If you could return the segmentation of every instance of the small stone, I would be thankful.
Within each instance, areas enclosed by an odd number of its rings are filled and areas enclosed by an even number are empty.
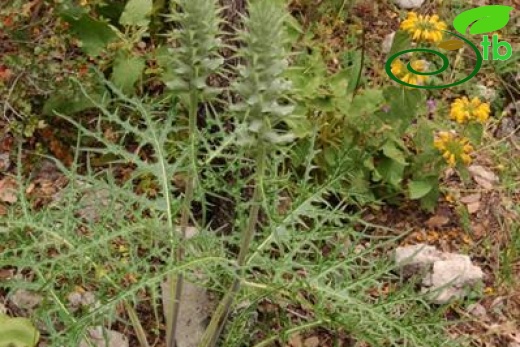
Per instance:
[[[396,33],[395,31],[391,33],[386,35],[382,43],[382,52],[385,54],[389,53],[393,44],[394,38]]]
[[[419,8],[423,4],[425,0],[395,0],[395,4],[402,9],[410,9]]]
[[[207,323],[211,313],[214,309],[215,303],[210,296],[206,288],[184,281],[180,302],[180,308],[178,322],[178,327],[176,333],[177,346],[182,347],[198,347],[206,329]],[[163,295],[162,297],[164,312],[167,312],[170,304],[170,282],[165,280],[161,285]]]
[[[409,276],[420,272],[424,272],[432,263],[441,259],[441,252],[436,249],[435,247],[424,244],[417,244],[417,245],[402,247],[398,247],[395,252],[395,262],[402,270],[404,276]]]
[[[462,298],[465,293],[465,287],[474,285],[483,279],[483,273],[480,267],[473,265],[469,257],[465,255],[446,253],[448,259],[434,262],[432,273],[423,279],[423,285],[429,288],[422,288],[427,292],[433,292],[432,301],[437,304],[445,304],[450,300],[456,298]]]
[[[438,251],[435,247],[422,244],[417,245],[397,248],[395,254],[395,259],[396,263],[406,275],[415,274],[422,272],[424,275],[422,279],[422,293],[429,294],[429,299],[436,304],[445,304],[450,300],[456,298],[462,298],[465,296],[467,287],[471,287],[482,280],[484,275],[480,267],[473,265],[469,256],[460,254],[443,252]]]

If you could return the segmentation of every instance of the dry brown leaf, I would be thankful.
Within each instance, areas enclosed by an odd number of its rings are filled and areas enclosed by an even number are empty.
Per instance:
[[[6,171],[10,168],[11,164],[9,153],[3,153],[1,154],[0,155],[0,171]]]
[[[302,338],[300,334],[297,333],[290,336],[292,337],[289,338],[288,345],[285,347],[303,347],[303,343]]]
[[[318,337],[317,336],[313,336],[306,339],[305,338],[304,344],[303,342],[304,347],[317,347],[320,345],[320,341]]]
[[[480,209],[480,202],[478,201],[476,202],[475,202],[467,204],[467,209],[469,214],[473,214],[479,211]]]
[[[493,183],[490,182],[483,178],[478,176],[474,176],[473,178],[478,185],[487,190],[490,190],[494,188]]]
[[[17,184],[14,178],[10,177],[5,177],[4,179],[0,180],[0,201],[7,203],[15,203],[17,200]]]
[[[450,222],[450,220],[448,217],[441,215],[435,215],[427,220],[425,223],[428,227],[433,228],[444,226]]]
[[[499,182],[498,176],[491,171],[479,165],[471,165],[468,169],[476,183],[485,189],[492,189],[495,183]]]
[[[460,197],[460,202],[464,203],[465,204],[469,204],[473,203],[478,202],[481,200],[481,195],[480,193],[476,193],[474,194],[468,195],[461,198]]]
[[[0,281],[3,280],[7,280],[11,279],[14,275],[14,270],[10,269],[0,269]]]

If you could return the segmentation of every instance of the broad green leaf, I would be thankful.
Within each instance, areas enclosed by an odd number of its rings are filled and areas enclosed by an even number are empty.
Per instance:
[[[39,333],[29,319],[23,318],[12,318],[2,314],[0,314],[0,347],[35,347],[39,339]]]
[[[402,150],[399,149],[393,141],[387,141],[382,148],[383,154],[387,157],[392,159],[404,166],[408,165],[407,164],[405,156]]]
[[[82,15],[78,18],[68,12],[63,12],[62,16],[70,25],[70,30],[82,43],[81,49],[87,54],[93,56],[99,55],[106,47],[109,43],[114,41],[117,39],[117,35],[108,23],[96,20],[85,14]]]
[[[423,209],[429,212],[433,211],[437,205],[440,194],[440,192],[438,188],[438,186],[434,186],[430,191],[430,192],[420,199],[421,207]]]
[[[409,195],[410,199],[414,199],[413,200],[422,198],[428,194],[434,187],[431,181],[423,180],[419,181],[410,181],[408,187]]]
[[[100,5],[96,9],[96,13],[105,18],[109,19],[112,24],[117,25],[121,16],[122,12],[124,11],[125,5],[124,3],[116,1],[111,1]]]
[[[125,25],[145,27],[149,25],[150,20],[150,16],[153,8],[153,4],[152,0],[129,0],[126,5],[124,10],[120,18],[119,22],[121,25]]]
[[[112,73],[111,77],[111,81],[119,88],[126,93],[130,93],[133,89],[135,84],[140,78],[145,67],[145,59],[141,57],[134,56],[130,56],[127,54],[120,54],[115,59]]]
[[[346,98],[347,96],[350,74],[348,70],[342,70],[329,78],[328,84],[333,94],[336,98]]]
[[[453,22],[454,28],[461,34],[465,35],[469,26],[470,28],[470,34],[474,35],[487,33],[501,29],[506,26],[510,18],[510,13],[513,9],[513,7],[501,5],[491,5],[487,6],[482,6],[463,12],[456,17]]]
[[[400,188],[400,185],[403,178],[405,166],[397,161],[390,158],[383,158],[378,165],[376,165],[379,173],[384,180],[389,183],[396,188]]]
[[[397,130],[398,135],[401,136],[405,130],[409,127],[416,116],[418,112],[419,106],[424,104],[425,95],[422,91],[415,89],[412,90],[394,86],[390,86],[384,90],[383,94],[389,106],[388,112],[380,113],[383,120],[393,128]]]
[[[399,30],[395,34],[391,49],[390,50],[388,54],[388,58],[398,52],[412,48],[411,47],[411,43],[410,36],[407,32]]]
[[[422,118],[417,121],[417,128],[415,136],[413,138],[414,143],[416,147],[421,149],[424,152],[431,152],[435,150],[433,146],[434,140],[434,133],[435,129],[431,121],[426,119]]]

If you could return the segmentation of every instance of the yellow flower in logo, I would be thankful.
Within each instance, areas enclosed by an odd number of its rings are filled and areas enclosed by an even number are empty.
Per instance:
[[[428,76],[421,75],[417,75],[409,72],[405,64],[400,60],[394,60],[391,65],[391,73],[404,82],[414,85],[422,85],[428,78]],[[428,63],[424,60],[415,60],[410,63],[411,67],[415,70],[421,72],[426,72]]]

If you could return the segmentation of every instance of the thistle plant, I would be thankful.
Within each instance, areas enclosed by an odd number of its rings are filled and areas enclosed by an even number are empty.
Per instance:
[[[215,0],[177,0],[173,2],[174,8],[170,17],[179,27],[171,33],[178,46],[170,50],[174,57],[174,72],[177,78],[166,85],[179,94],[184,105],[188,111],[189,123],[188,127],[189,137],[188,143],[189,149],[189,161],[184,199],[180,219],[181,244],[177,249],[175,257],[177,262],[182,262],[184,250],[181,241],[186,239],[186,231],[189,223],[191,206],[197,182],[197,144],[198,132],[196,120],[199,103],[210,98],[217,90],[208,86],[207,81],[210,75],[216,72],[223,63],[223,59],[218,52],[222,45],[219,35],[219,27],[222,21],[219,16],[220,9]],[[170,306],[166,312],[167,320],[167,347],[175,347],[175,335],[183,283],[183,274],[179,273],[175,281],[170,277],[172,287]]]
[[[258,221],[260,206],[263,200],[263,182],[269,153],[281,144],[289,142],[294,139],[294,134],[279,127],[285,118],[291,115],[294,108],[285,96],[292,86],[282,76],[288,66],[286,46],[287,39],[284,27],[285,13],[282,7],[269,1],[252,1],[249,7],[249,17],[244,18],[245,29],[238,34],[239,38],[244,44],[239,53],[245,64],[239,67],[239,78],[233,85],[234,90],[243,100],[231,107],[237,114],[240,123],[237,130],[238,143],[247,147],[254,159],[256,170],[254,177],[254,191],[251,203],[247,225],[243,233],[237,261],[238,273],[227,293],[221,301],[214,314],[200,345],[202,347],[215,346],[228,316],[236,294],[240,289],[240,279],[244,276],[246,261]]]

